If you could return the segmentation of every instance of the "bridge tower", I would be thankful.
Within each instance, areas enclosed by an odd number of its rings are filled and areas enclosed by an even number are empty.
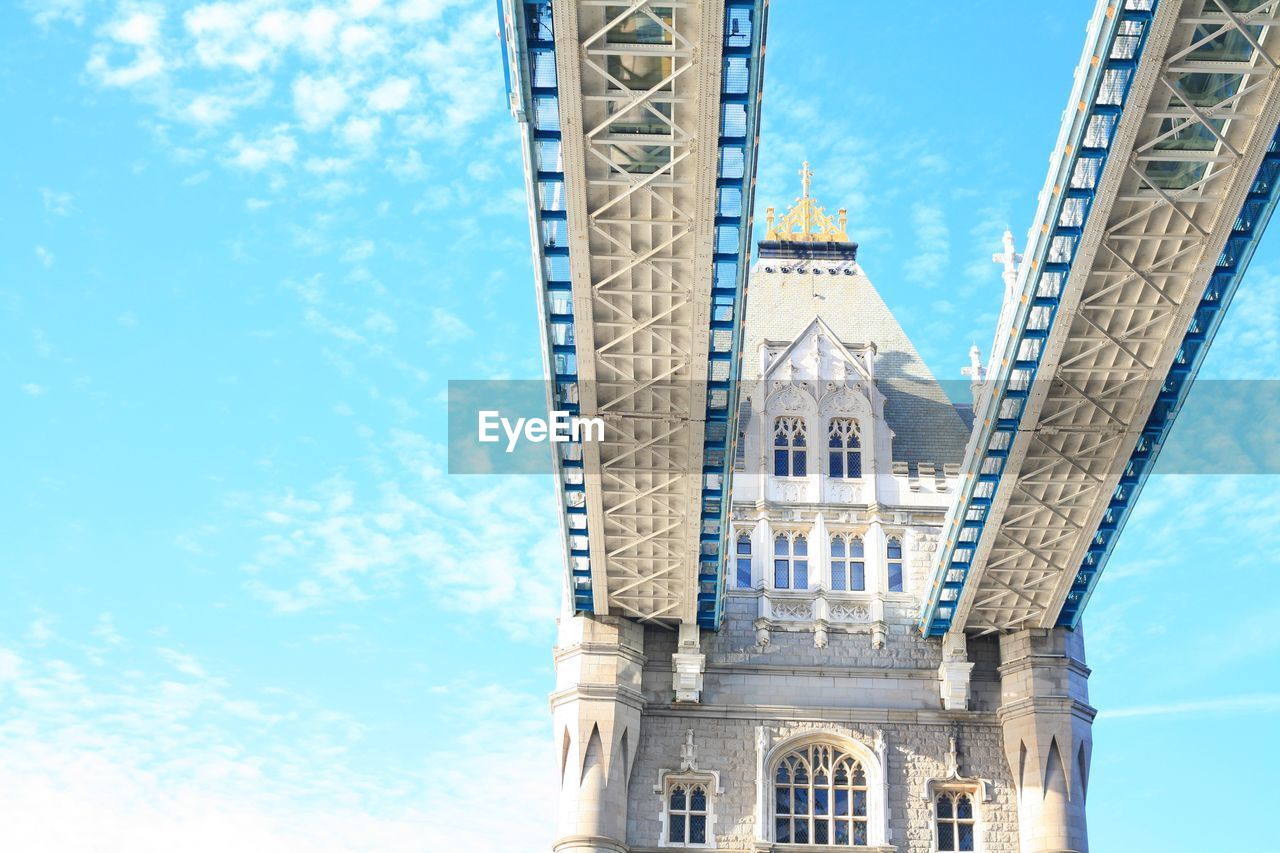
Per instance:
[[[924,637],[917,627],[945,513],[954,498],[970,426],[932,375],[861,266],[842,211],[830,216],[811,193],[812,172],[801,169],[801,193],[786,213],[766,212],[766,230],[751,277],[739,403],[723,621],[715,632],[624,618],[565,614],[556,655],[558,683],[553,699],[562,781],[558,851],[645,851],[689,846],[738,851],[793,850],[792,845],[833,845],[880,851],[1085,851],[1083,799],[1090,725],[1080,633],[1061,629],[967,638],[963,633]]]

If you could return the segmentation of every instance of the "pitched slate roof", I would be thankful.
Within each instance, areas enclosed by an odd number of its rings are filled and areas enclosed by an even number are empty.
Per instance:
[[[872,343],[876,346],[875,371],[876,384],[886,396],[885,418],[894,435],[892,460],[906,463],[960,464],[970,431],[873,285],[855,262],[835,260],[764,258],[752,270],[748,289],[742,376],[744,383],[752,383],[760,377],[760,348],[763,342],[789,344],[819,315],[846,345]]]

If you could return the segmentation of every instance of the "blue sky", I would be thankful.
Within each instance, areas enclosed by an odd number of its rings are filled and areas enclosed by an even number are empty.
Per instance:
[[[552,834],[548,696],[560,560],[549,482],[537,477],[450,477],[443,473],[447,379],[536,378],[541,372],[517,131],[506,111],[490,0],[307,2],[244,0],[207,4],[33,0],[0,7],[0,90],[7,108],[0,179],[0,380],[5,486],[0,492],[0,815],[17,849],[250,850],[546,850]],[[864,266],[939,377],[958,378],[970,341],[989,342],[1002,287],[992,255],[1007,224],[1023,242],[1093,4],[925,4],[907,28],[889,3],[805,2],[772,4],[758,203],[785,206],[795,194],[799,162],[812,162],[815,193],[829,209],[847,205]],[[1117,850],[1280,849],[1261,822],[1220,817],[1263,813],[1264,771],[1277,761],[1275,666],[1280,605],[1266,595],[1280,538],[1274,477],[1157,477],[1152,479],[1086,617],[1098,720],[1089,814],[1096,849]],[[1224,378],[1280,378],[1280,237],[1266,239],[1205,371]]]

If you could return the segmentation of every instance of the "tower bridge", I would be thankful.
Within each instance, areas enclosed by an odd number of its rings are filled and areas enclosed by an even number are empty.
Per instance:
[[[606,420],[606,441],[559,444],[555,463],[568,572],[552,699],[561,787],[557,851],[646,851],[685,846],[773,852],[815,845],[910,851],[1087,851],[1084,803],[1091,763],[1091,721],[1080,617],[1274,209],[1280,170],[1280,0],[1100,0],[1090,25],[1027,244],[1019,254],[1009,234],[999,256],[1007,292],[988,362],[972,355],[973,421],[945,395],[866,275],[844,220],[817,205],[806,163],[796,204],[776,220],[771,209],[756,265],[748,272],[767,12],[766,0],[499,0],[510,106],[521,127],[550,408]]]

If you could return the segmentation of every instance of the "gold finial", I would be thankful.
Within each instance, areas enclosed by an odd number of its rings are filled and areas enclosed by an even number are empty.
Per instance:
[[[812,173],[806,160],[799,171],[802,185],[802,195],[796,199],[796,204],[775,222],[772,207],[767,210],[767,223],[766,240],[813,242],[848,242],[846,209],[840,209],[838,225],[810,195]]]

